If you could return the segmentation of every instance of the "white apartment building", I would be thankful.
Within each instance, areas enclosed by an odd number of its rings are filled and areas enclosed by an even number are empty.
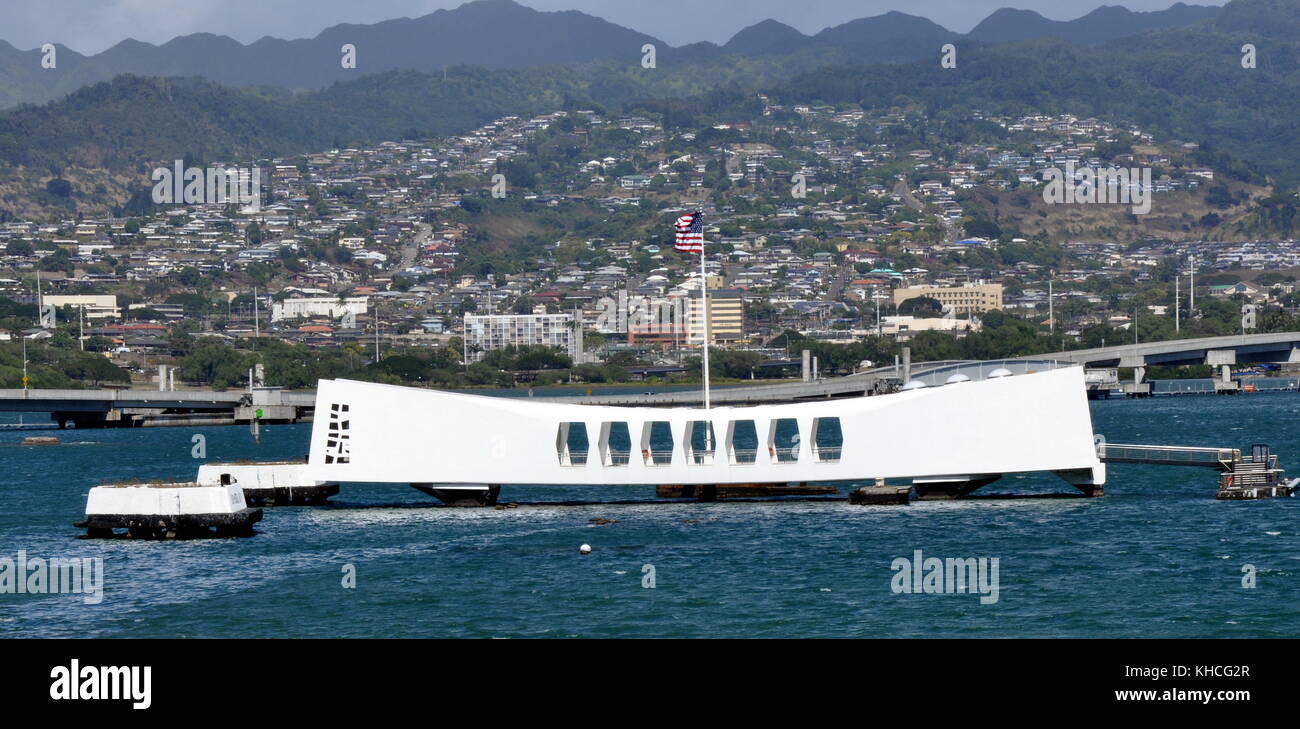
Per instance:
[[[480,361],[485,352],[502,349],[509,346],[545,345],[556,348],[568,354],[576,360],[578,353],[578,339],[572,314],[530,314],[526,315],[465,315],[465,339],[470,363]]]
[[[364,297],[356,297],[341,299],[334,297],[317,297],[315,298],[288,298],[281,302],[273,302],[271,321],[276,322],[286,319],[325,317],[332,319],[338,319],[349,313],[359,316],[368,313],[368,299]]]

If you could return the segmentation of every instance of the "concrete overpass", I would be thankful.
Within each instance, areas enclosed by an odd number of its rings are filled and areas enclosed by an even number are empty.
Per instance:
[[[0,390],[0,412],[50,412],[56,422],[81,427],[123,427],[178,424],[230,424],[249,421],[260,408],[263,422],[307,422],[313,415],[315,392],[286,392],[273,388],[257,388],[251,395],[246,391],[65,390]],[[1300,362],[1300,331],[1127,344],[994,361],[952,361],[912,363],[909,376],[935,386],[956,373],[979,379],[995,368],[1006,368],[1017,374],[1066,365],[1097,367],[1133,367],[1137,382],[1124,386],[1135,394],[1150,393],[1150,383],[1144,381],[1146,366],[1157,364],[1207,364],[1224,368],[1240,362]],[[710,399],[718,405],[739,405],[860,396],[888,390],[902,383],[903,373],[893,367],[883,367],[847,376],[810,382],[716,387]],[[697,404],[701,396],[697,389],[669,392],[640,392],[567,397],[546,397],[547,401],[589,404],[675,406]]]
[[[1050,356],[1090,367],[1125,367],[1134,369],[1134,382],[1123,384],[1123,391],[1129,396],[1144,397],[1152,395],[1151,383],[1144,380],[1147,366],[1202,364],[1221,368],[1215,383],[1215,393],[1230,393],[1237,392],[1238,383],[1231,380],[1230,367],[1239,363],[1256,362],[1300,362],[1300,332],[1236,335],[1129,344],[1061,352]]]
[[[846,376],[808,382],[759,385],[715,386],[711,392],[711,402],[716,405],[747,405],[862,396],[886,392],[902,384],[903,373],[891,366],[869,370]],[[910,368],[910,379],[923,381],[929,386],[939,386],[949,377],[960,373],[976,381],[998,368],[1008,369],[1015,375],[1075,364],[1051,359],[1027,358],[1018,360],[974,361],[963,360],[913,363]],[[596,394],[585,396],[545,397],[546,401],[576,404],[674,406],[699,405],[702,395],[698,388],[670,392],[649,392],[618,394]]]
[[[310,422],[314,411],[315,391],[286,392],[275,388],[257,388],[251,395],[247,391],[63,390],[0,390],[0,412],[48,412],[60,427],[143,427],[169,425],[224,425],[249,422],[258,408],[264,411],[260,421],[273,423]],[[738,385],[714,387],[711,402],[720,405],[746,405],[862,396],[890,391],[902,383],[903,373],[891,366],[824,380],[766,385]],[[1017,375],[1074,363],[1036,358],[1015,360],[926,362],[911,364],[910,377],[935,387],[956,373],[978,380],[994,370],[1002,367]],[[698,404],[702,396],[698,388],[667,392],[637,391],[621,394],[595,394],[588,396],[537,396],[548,402],[611,405],[685,406]],[[524,396],[521,388],[514,396]]]
[[[963,374],[978,380],[986,372],[1002,366],[1016,374],[1063,365],[1082,365],[1088,367],[1135,367],[1137,387],[1132,394],[1150,393],[1150,382],[1144,382],[1146,366],[1160,364],[1207,364],[1224,368],[1242,362],[1300,362],[1300,332],[1239,335],[1132,344],[1034,355],[995,361],[951,361],[911,363],[910,379],[921,379],[929,385],[936,385],[952,374]],[[751,404],[858,396],[901,384],[902,374],[893,367],[883,367],[843,377],[812,382],[714,388],[710,399],[717,404]],[[644,393],[554,398],[558,402],[610,405],[689,405],[701,400],[697,390],[666,393]]]
[[[175,391],[116,389],[63,390],[55,389],[0,389],[0,412],[47,412],[60,427],[132,427],[166,425],[215,425],[249,422],[260,409],[262,422],[305,422],[310,420],[315,402],[315,392],[287,392],[274,388],[257,388],[251,393],[245,390],[224,392],[193,390]]]
[[[1206,364],[1217,365],[1244,362],[1300,362],[1300,332],[1237,335],[1118,345],[1108,347],[1065,351],[1048,355],[1033,355],[1019,359],[1040,359],[1045,357],[1096,367],[1102,366],[1141,367],[1160,364]]]

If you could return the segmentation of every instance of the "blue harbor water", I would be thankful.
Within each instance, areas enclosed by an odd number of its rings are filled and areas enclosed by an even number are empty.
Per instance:
[[[752,503],[656,503],[652,488],[505,488],[501,501],[525,504],[518,509],[451,509],[406,486],[345,485],[330,507],[268,508],[253,538],[168,542],[83,540],[71,523],[82,516],[87,490],[104,479],[194,479],[193,434],[205,434],[208,460],[294,458],[306,454],[310,426],[265,427],[259,446],[239,427],[63,431],[61,446],[19,447],[24,431],[0,431],[0,557],[103,557],[105,576],[103,602],[87,605],[81,595],[0,594],[0,637],[390,637],[417,636],[511,637],[934,636],[1256,637],[1300,635],[1300,499],[1223,502],[1214,500],[1216,473],[1200,469],[1111,465],[1105,497],[921,502],[904,507],[852,507],[843,500]],[[1268,442],[1300,476],[1300,393],[1280,392],[1223,397],[1198,396],[1092,402],[1095,430],[1114,442],[1241,447]],[[928,558],[999,558],[999,601],[985,605],[974,594],[894,594],[890,562],[918,551]],[[1006,478],[979,491],[979,495],[1071,493],[1071,487],[1049,475]],[[936,449],[949,437],[937,423],[915,439]],[[341,587],[345,565],[355,566],[356,589]],[[615,500],[634,503],[549,505],[539,502]],[[1256,588],[1241,586],[1246,563],[1255,567]],[[653,565],[655,589],[643,588],[643,565]]]

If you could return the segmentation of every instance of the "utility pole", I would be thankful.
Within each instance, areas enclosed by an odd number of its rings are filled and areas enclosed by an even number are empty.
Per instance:
[[[1174,303],[1175,313],[1175,322],[1176,332],[1180,332],[1180,319],[1179,300],[1180,298],[1179,293],[1180,275],[1176,273],[1175,280],[1175,299]]]
[[[260,323],[258,307],[257,287],[253,287],[253,294],[254,321],[255,327],[255,340],[260,338]]]
[[[251,367],[248,371],[249,400],[251,412],[250,421],[250,432],[253,437],[256,444],[260,445],[260,433],[258,412],[259,411],[254,400],[254,389],[255,369]]]
[[[85,306],[84,304],[79,307],[79,349],[84,352],[84,345],[85,341],[84,332],[84,325],[85,319],[84,314]]]
[[[575,352],[574,365],[583,363],[584,352],[583,329],[583,320],[580,307],[575,305],[573,314],[575,323],[574,346]],[[572,379],[572,369],[570,378]]]
[[[1195,258],[1195,254],[1192,254],[1189,258],[1189,316],[1193,316],[1195,303],[1194,290]]]
[[[1053,282],[1054,272],[1049,270],[1049,278],[1048,282],[1049,292],[1049,332],[1054,337],[1055,324],[1054,311]]]

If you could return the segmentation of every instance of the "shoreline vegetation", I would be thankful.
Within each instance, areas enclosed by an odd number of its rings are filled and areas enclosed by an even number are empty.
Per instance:
[[[655,366],[653,354],[591,349],[585,353],[604,362],[575,364],[571,354],[542,345],[511,346],[483,353],[477,362],[464,363],[462,341],[456,335],[439,347],[389,347],[376,354],[370,347],[351,342],[332,347],[316,347],[269,338],[236,340],[195,330],[190,320],[176,325],[149,350],[120,354],[110,352],[112,342],[104,337],[89,337],[80,350],[75,324],[63,324],[43,339],[27,341],[25,356],[22,341],[0,342],[0,389],[21,389],[26,369],[29,389],[77,389],[105,387],[150,388],[157,383],[151,378],[160,364],[175,368],[177,386],[222,391],[247,389],[249,372],[261,364],[266,385],[292,390],[312,390],[319,379],[347,379],[444,389],[520,389],[699,386],[701,361],[699,353],[682,353],[679,372],[635,375],[637,369]],[[1047,334],[1040,323],[996,310],[984,314],[981,330],[958,337],[931,331],[920,332],[906,342],[914,363],[950,360],[994,360],[1059,352],[1135,341],[1131,332],[1101,324],[1084,329],[1077,337]],[[787,329],[767,344],[785,351],[790,365],[764,366],[768,358],[756,351],[710,348],[711,381],[722,386],[784,382],[799,378],[798,351],[808,349],[818,364],[816,378],[831,378],[894,362],[904,345],[891,337],[869,336],[843,343],[826,342]],[[1176,331],[1170,316],[1140,316],[1138,326],[1141,343],[1236,333],[1241,322],[1238,302],[1209,299],[1198,305],[1199,315]],[[1300,331],[1300,316],[1269,308],[1261,314],[1256,332]],[[1207,377],[1205,366],[1161,367],[1161,380]],[[11,315],[0,320],[18,333],[23,323]]]

